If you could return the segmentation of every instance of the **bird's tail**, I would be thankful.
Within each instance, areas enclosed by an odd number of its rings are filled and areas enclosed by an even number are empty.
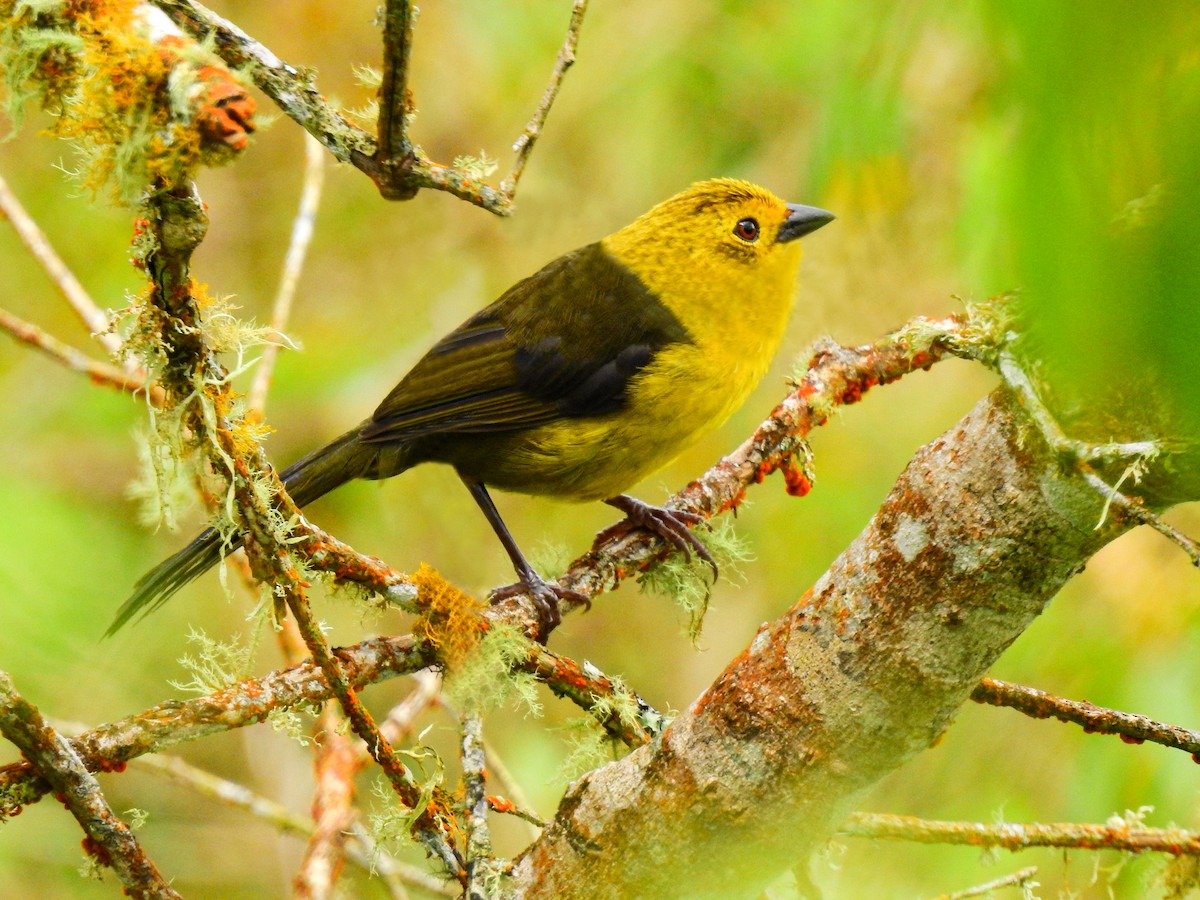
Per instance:
[[[133,593],[120,608],[105,636],[112,635],[135,617],[139,618],[159,608],[179,589],[215,565],[226,555],[241,546],[243,539],[239,533],[226,538],[213,528],[208,528],[185,547],[150,571],[136,583]],[[375,462],[378,449],[362,444],[358,439],[360,429],[356,428],[290,466],[279,475],[293,500],[302,507],[343,484],[358,477],[371,477],[370,470]]]

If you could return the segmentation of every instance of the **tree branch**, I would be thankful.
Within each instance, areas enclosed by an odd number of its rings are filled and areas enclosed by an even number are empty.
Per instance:
[[[1071,823],[991,823],[926,820],[913,817],[873,813],[855,813],[838,830],[839,834],[848,836],[970,846],[984,848],[1000,848],[1012,851],[1040,847],[1086,850],[1112,850],[1135,853],[1158,852],[1173,855],[1200,855],[1200,833],[1176,828],[1151,828],[1119,818],[1102,825]]]
[[[128,760],[215,733],[261,723],[274,711],[313,706],[334,696],[318,665],[308,661],[258,678],[245,679],[208,695],[183,701],[169,700],[129,717],[93,729],[71,740],[76,751],[89,771],[120,771]],[[431,650],[406,637],[378,637],[336,650],[343,674],[352,688],[356,688],[423,669],[437,662]],[[34,802],[49,789],[27,761],[0,766],[0,815],[11,815],[21,805]]]
[[[862,792],[938,739],[988,667],[1098,549],[1134,524],[1127,519],[1096,529],[1100,502],[1091,488],[1060,468],[1006,391],[985,399],[957,425],[917,453],[867,528],[794,607],[766,627],[698,700],[649,745],[582,778],[567,794],[551,827],[517,862],[514,887],[526,897],[617,897],[635,890],[647,895],[696,892],[731,897],[752,896],[783,869],[828,840]],[[718,492],[688,489],[718,509],[738,492],[726,486]],[[663,867],[656,848],[672,847],[672,865]]]
[[[100,864],[113,868],[129,895],[138,898],[179,898],[144,852],[128,825],[116,816],[101,793],[99,785],[83,763],[72,744],[47,723],[38,710],[18,693],[9,675],[0,670],[0,733],[19,748],[30,766],[41,776],[78,821],[87,836],[84,842],[85,851]]]
[[[1200,733],[1176,726],[1151,720],[1145,716],[1099,707],[1085,701],[1075,701],[1054,696],[1034,688],[984,677],[971,693],[971,699],[978,703],[1009,707],[1037,719],[1053,718],[1080,725],[1088,732],[1119,735],[1126,742],[1139,744],[1147,741],[1182,750],[1191,754],[1200,763]]]

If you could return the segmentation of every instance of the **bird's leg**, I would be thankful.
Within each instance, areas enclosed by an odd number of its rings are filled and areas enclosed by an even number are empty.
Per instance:
[[[566,599],[590,606],[590,599],[584,594],[544,581],[527,561],[502,519],[484,484],[460,475],[462,479],[508,554],[519,579],[516,584],[496,589],[491,595],[491,602],[495,603],[516,595],[527,592],[533,600],[539,615],[539,640],[544,643],[549,634],[562,621],[558,606],[559,600]]]
[[[654,506],[627,495],[618,495],[603,502],[627,514],[625,519],[597,534],[596,544],[619,537],[638,527],[647,529],[684,554],[690,563],[692,550],[711,567],[715,582],[718,576],[718,567],[707,547],[691,532],[690,527],[706,521],[702,515],[688,511]]]

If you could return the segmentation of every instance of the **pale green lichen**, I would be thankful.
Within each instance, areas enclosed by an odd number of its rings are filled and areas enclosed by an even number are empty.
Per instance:
[[[485,151],[481,150],[479,156],[462,155],[455,157],[452,164],[455,169],[459,170],[469,178],[480,181],[495,173],[498,169],[498,161],[488,157]]]
[[[628,752],[626,746],[598,724],[594,718],[582,717],[567,721],[561,729],[568,752],[556,773],[556,780],[563,784],[574,780],[604,764],[620,758]]]
[[[530,658],[530,642],[516,627],[496,623],[486,631],[476,646],[452,669],[445,671],[444,692],[452,704],[462,710],[476,713],[497,709],[509,703],[523,707],[527,714],[541,715],[541,704],[537,694],[537,683],[534,676],[516,669]]]
[[[686,614],[688,619],[685,632],[694,643],[699,639],[711,592],[712,569],[693,553],[690,561],[681,553],[673,553],[639,575],[639,583],[645,591],[669,596]],[[711,528],[699,527],[692,532],[706,547],[716,563],[723,577],[736,577],[739,573],[739,565],[752,559],[748,544],[737,533],[731,521],[726,518],[715,521]]]
[[[249,672],[253,654],[253,645],[249,643],[239,643],[236,638],[227,642],[212,639],[203,631],[192,627],[186,637],[186,642],[195,647],[195,655],[186,654],[177,661],[191,676],[187,681],[168,680],[168,684],[181,691],[203,695],[223,689],[246,677]]]
[[[392,785],[383,777],[376,779],[371,790],[375,803],[368,817],[369,829],[374,842],[374,853],[385,851],[395,853],[411,847],[413,843],[411,832],[416,821],[430,805],[435,791],[444,781],[444,769],[442,761],[435,751],[419,743],[424,736],[422,732],[416,746],[410,749],[395,748],[395,752],[404,759],[410,771],[414,775],[419,795],[412,808],[398,804]]]

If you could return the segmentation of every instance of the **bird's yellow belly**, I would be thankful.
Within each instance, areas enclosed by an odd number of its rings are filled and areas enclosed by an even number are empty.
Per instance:
[[[553,496],[573,501],[593,501],[621,494],[671,461],[685,448],[720,425],[740,406],[767,366],[747,359],[727,360],[723,377],[716,379],[702,370],[718,363],[695,347],[669,351],[640,374],[631,386],[629,407],[618,413],[603,417],[560,420],[516,433],[470,436],[453,462],[461,472],[500,490]]]

